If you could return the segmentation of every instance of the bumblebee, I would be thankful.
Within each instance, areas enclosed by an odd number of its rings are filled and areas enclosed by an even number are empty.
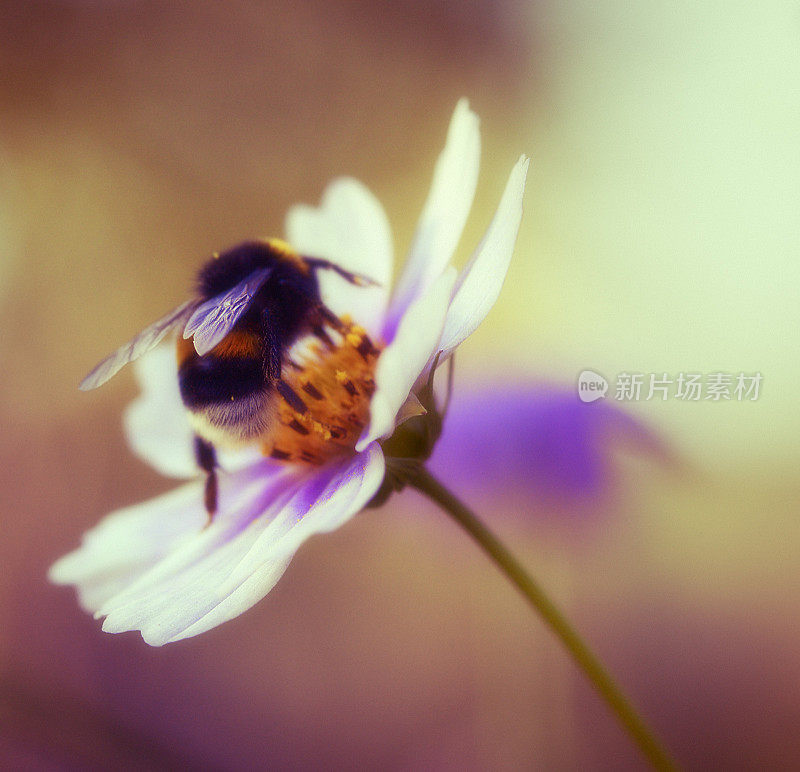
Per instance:
[[[301,256],[277,238],[261,242],[245,242],[211,258],[198,272],[196,297],[180,305],[100,362],[79,385],[83,391],[99,387],[124,367],[156,346],[171,332],[179,332],[177,346],[179,390],[195,433],[195,457],[206,475],[205,506],[210,518],[217,509],[217,447],[235,447],[259,441],[263,453],[276,459],[319,464],[345,447],[352,447],[366,420],[366,409],[375,384],[371,376],[379,352],[362,328],[333,313],[322,301],[317,276],[319,269],[332,270],[357,287],[375,284],[369,278],[349,272],[322,258]]]

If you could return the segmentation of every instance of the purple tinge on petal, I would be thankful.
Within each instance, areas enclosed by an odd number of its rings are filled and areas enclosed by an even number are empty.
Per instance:
[[[195,529],[164,553],[157,555],[148,569],[135,575],[130,583],[105,600],[95,615],[107,617],[102,629],[112,633],[139,629],[148,644],[159,645],[198,634],[237,616],[261,599],[278,581],[298,547],[310,536],[339,527],[366,504],[380,485],[384,474],[383,457],[377,442],[355,457],[321,468],[276,465],[267,460],[221,479],[220,508],[210,526],[202,530],[195,514]],[[57,581],[79,584],[77,579],[62,576]],[[199,494],[196,502],[187,504],[193,511],[201,506]],[[159,508],[160,499],[141,507]],[[72,562],[79,563],[77,552]],[[120,546],[113,540],[109,547]]]
[[[594,498],[603,494],[612,482],[612,445],[619,441],[633,443],[651,455],[664,454],[664,449],[651,431],[613,404],[608,402],[582,403],[572,388],[554,386],[506,387],[494,385],[482,389],[454,393],[442,435],[430,463],[431,469],[459,492],[488,496],[517,495],[565,503]]]
[[[82,608],[96,614],[108,602],[126,592],[180,547],[194,541],[207,522],[207,514],[203,501],[203,483],[197,480],[150,500],[118,510],[108,515],[84,535],[80,546],[57,561],[48,572],[53,583],[76,586]],[[217,516],[220,522],[228,522],[242,495],[255,488],[262,493],[282,483],[286,468],[263,458],[259,463],[230,475],[220,476],[220,511]]]
[[[395,338],[380,356],[375,374],[376,390],[370,403],[370,421],[356,444],[356,450],[360,452],[371,442],[390,435],[394,429],[396,417],[408,398],[413,385],[436,352],[436,346],[441,334],[455,277],[455,268],[448,268],[434,283],[423,296],[417,299],[408,309],[401,322]]]

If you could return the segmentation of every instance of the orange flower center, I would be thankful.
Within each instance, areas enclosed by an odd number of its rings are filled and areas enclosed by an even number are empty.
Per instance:
[[[351,453],[369,417],[370,400],[375,389],[374,372],[381,349],[373,344],[363,328],[344,317],[338,330],[327,330],[326,340],[309,336],[293,346],[282,372],[282,397],[278,401],[275,428],[262,446],[263,453],[275,459],[319,465],[336,456]]]

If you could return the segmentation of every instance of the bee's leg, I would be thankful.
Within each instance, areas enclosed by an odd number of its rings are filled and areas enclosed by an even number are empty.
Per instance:
[[[312,328],[311,332],[326,345],[328,349],[332,350],[336,347],[334,342],[325,330],[322,324],[315,324]],[[337,331],[341,331],[340,327],[336,327]]]
[[[335,330],[340,333],[345,332],[346,326],[338,316],[329,309],[322,303],[318,303],[315,310],[320,321],[319,326],[324,323],[329,325]]]
[[[207,475],[206,479],[204,501],[206,510],[208,514],[208,520],[206,527],[210,524],[217,509],[218,490],[216,469],[217,465],[216,453],[213,445],[195,435],[194,442],[195,457],[199,466]]]
[[[327,324],[342,335],[346,335],[352,326],[344,322],[321,302],[316,306],[316,313],[321,323]],[[377,354],[378,352],[368,335],[361,329],[358,334],[360,339],[357,345],[358,352],[364,357]]]
[[[357,286],[363,287],[370,286],[379,286],[379,283],[364,275],[352,273],[329,261],[321,258],[309,257],[304,257],[305,262],[313,269],[325,268],[333,271],[349,282]]]

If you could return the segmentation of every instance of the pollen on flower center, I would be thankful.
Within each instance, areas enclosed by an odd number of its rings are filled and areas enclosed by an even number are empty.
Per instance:
[[[263,453],[275,459],[319,465],[336,456],[351,453],[368,420],[370,400],[375,389],[374,372],[381,349],[372,342],[363,329],[344,316],[338,330],[331,330],[320,339],[310,336],[294,346],[281,375],[282,397],[278,402],[275,428],[262,446]]]

